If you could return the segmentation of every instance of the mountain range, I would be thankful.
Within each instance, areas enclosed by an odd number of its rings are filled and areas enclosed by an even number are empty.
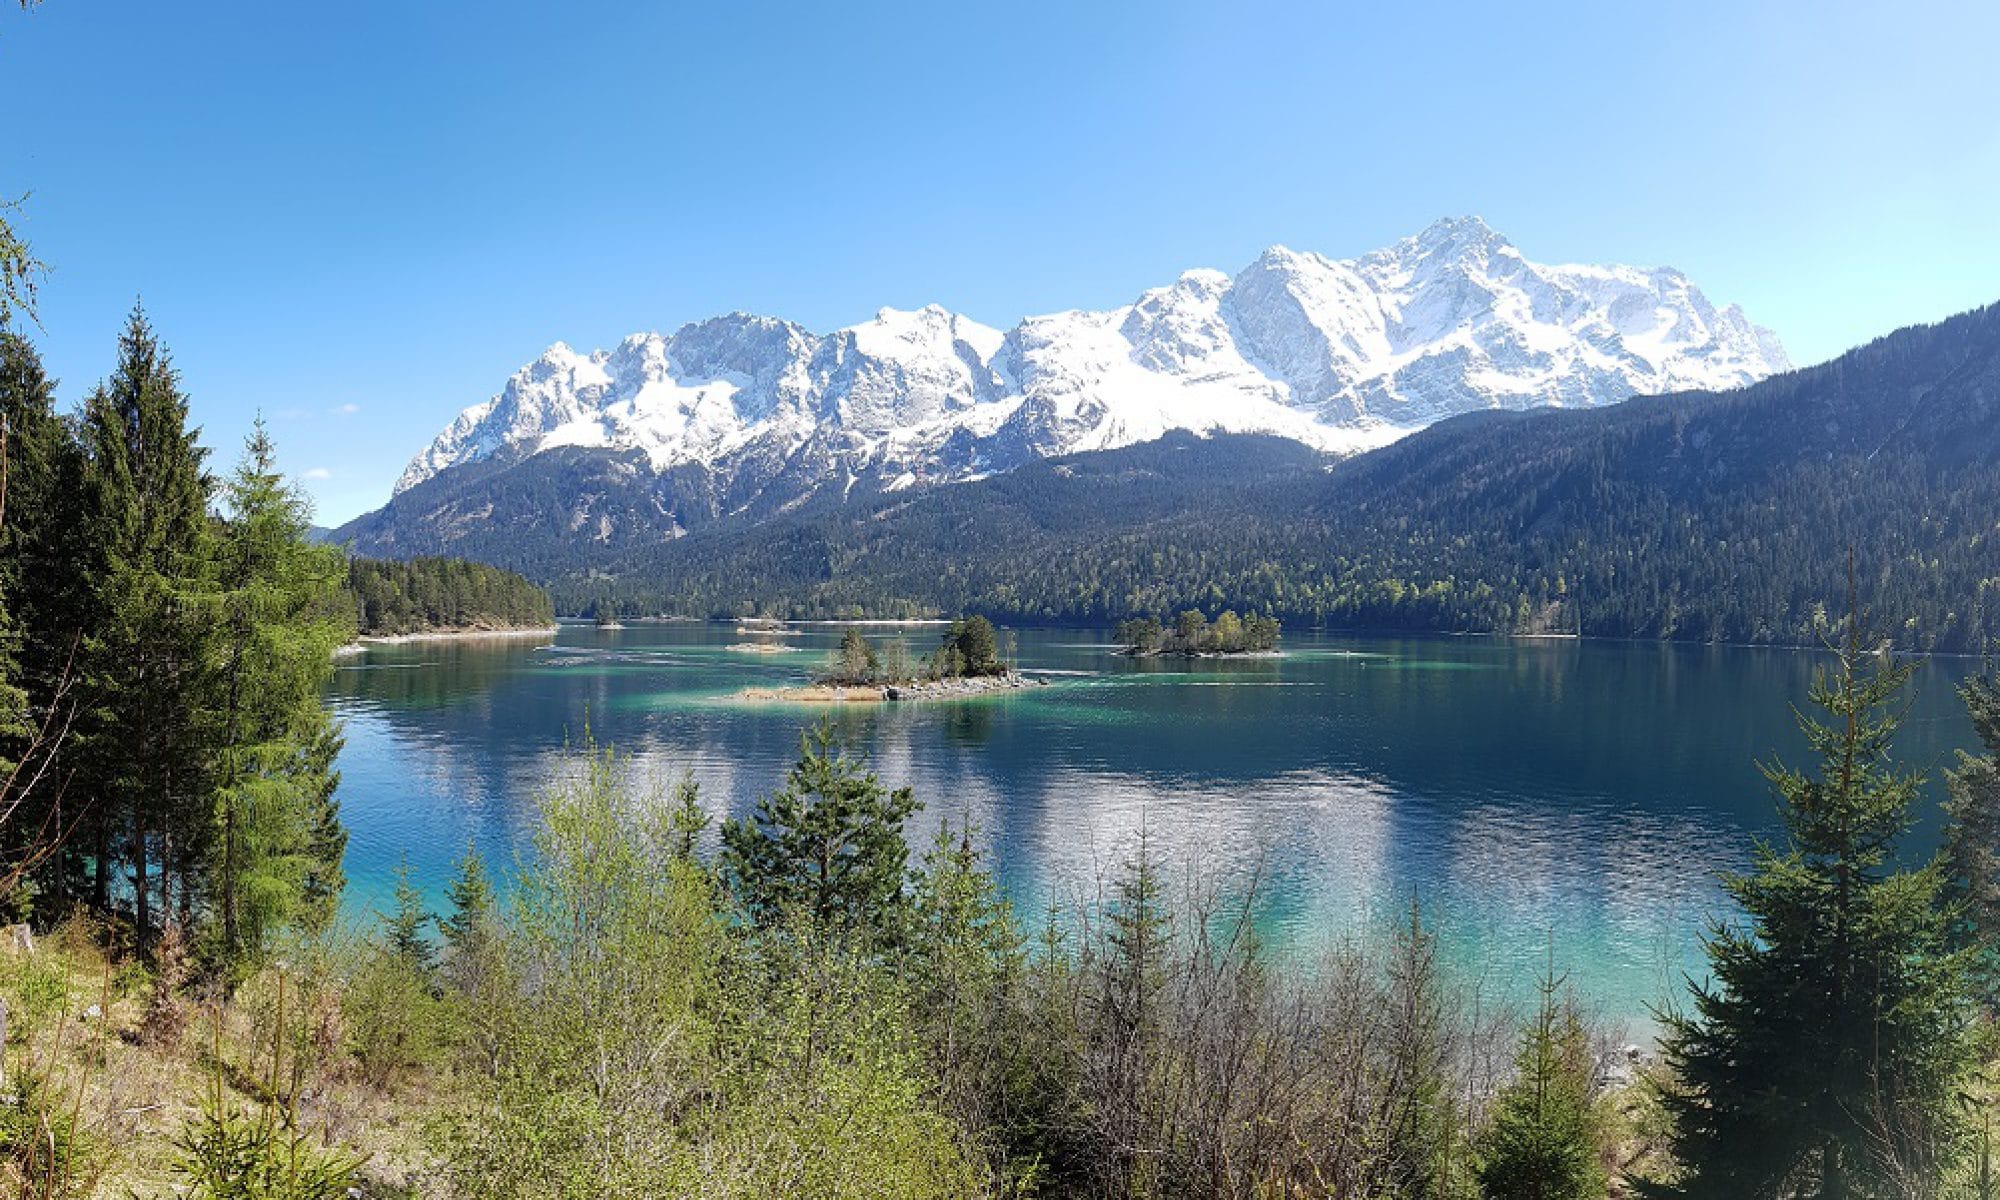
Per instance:
[[[456,553],[518,561],[580,543],[612,556],[668,540],[719,521],[760,520],[820,501],[911,491],[1005,473],[1041,459],[1136,445],[1171,433],[1272,435],[1334,457],[1385,445],[1445,417],[1476,410],[1597,407],[1645,394],[1739,386],[1789,368],[1781,343],[1733,306],[1719,309],[1676,270],[1535,264],[1476,217],[1440,220],[1417,235],[1349,261],[1273,247],[1234,275],[1195,269],[1117,309],[1033,316],[1004,332],[935,306],[907,312],[885,309],[862,325],[820,336],[786,320],[737,313],[688,325],[671,334],[642,333],[587,356],[558,343],[455,421],[409,463],[388,506],[344,526],[338,536],[368,554]]]
[[[2000,647],[2000,304],[1884,337],[1828,362],[1728,391],[1696,391],[1598,409],[1468,413],[1344,462],[1275,436],[1174,434],[1133,447],[1045,459],[1000,476],[907,495],[852,497],[757,521],[733,520],[611,558],[530,563],[571,612],[611,600],[628,610],[787,617],[922,616],[978,611],[1009,621],[1107,623],[1132,614],[1235,607],[1301,624],[1353,628],[1578,634],[1717,642],[1812,644],[1848,611],[1850,555],[1857,599],[1879,635],[1901,648],[1986,653]]]

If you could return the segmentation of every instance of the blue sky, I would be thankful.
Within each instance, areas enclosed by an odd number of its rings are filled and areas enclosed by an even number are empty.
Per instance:
[[[227,459],[260,409],[330,523],[380,504],[410,454],[555,339],[586,349],[733,308],[784,315],[821,331],[933,300],[1004,328],[1025,313],[1118,304],[1194,265],[1236,269],[1271,242],[1347,257],[1411,233],[1442,214],[1479,213],[1535,259],[1680,266],[1718,303],[1738,301],[1806,363],[1896,327],[2000,299],[2000,136],[1991,53],[2000,40],[2000,7],[1990,3],[1556,4],[822,4],[274,3],[51,0],[25,15],[10,1],[0,12],[0,194],[33,190],[23,230],[50,265],[37,338],[71,401],[106,372],[120,320],[138,295],[175,353],[209,442]]]

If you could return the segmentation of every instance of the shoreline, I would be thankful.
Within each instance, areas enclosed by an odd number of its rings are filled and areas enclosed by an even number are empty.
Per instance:
[[[428,642],[536,637],[553,637],[560,632],[560,625],[490,629],[474,628],[430,630],[390,635],[361,635],[333,650],[335,657],[344,657],[362,653],[375,646],[398,645]]]
[[[1018,671],[1003,675],[895,683],[847,684],[813,683],[792,687],[749,687],[738,693],[738,698],[751,701],[817,704],[871,704],[966,699],[1006,692],[1049,686],[1045,681],[1030,678]]]
[[[1125,647],[1115,652],[1120,657],[1139,659],[1279,659],[1287,656],[1284,650],[1235,651],[1141,651]]]

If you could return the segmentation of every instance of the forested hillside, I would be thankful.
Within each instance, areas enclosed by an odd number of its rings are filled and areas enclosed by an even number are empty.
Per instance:
[[[386,635],[445,630],[477,630],[551,626],[555,616],[548,594],[516,573],[463,559],[433,558],[393,561],[353,558],[348,563],[347,590],[355,605],[356,627],[362,635]]]
[[[724,521],[672,542],[616,555],[614,594],[640,611],[723,614],[904,616],[977,610],[1018,621],[1114,621],[1130,614],[1233,606],[1303,624],[1480,631],[1580,631],[1591,635],[1788,643],[1810,641],[1824,612],[1841,609],[1848,549],[1859,563],[1861,598],[1902,646],[1979,651],[2000,634],[2000,611],[1988,600],[2000,580],[2000,309],[1991,306],[1933,326],[1906,329],[1834,360],[1732,393],[1689,393],[1593,411],[1477,414],[1448,421],[1383,450],[1336,465],[1278,439],[1173,437],[1145,446],[1036,464],[985,481],[802,511],[754,526]],[[575,565],[551,580],[559,609],[583,605],[607,589]]]

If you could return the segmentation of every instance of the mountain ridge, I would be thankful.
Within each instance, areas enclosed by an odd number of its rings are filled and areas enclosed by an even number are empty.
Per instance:
[[[552,573],[558,603],[575,609],[608,595],[637,610],[725,616],[920,616],[977,611],[1008,621],[1078,623],[1225,605],[1330,627],[1608,636],[1810,645],[1846,609],[1846,553],[1855,551],[1861,602],[1900,649],[1986,653],[2000,644],[2000,304],[1883,336],[1833,360],[1729,392],[1689,392],[1589,411],[1480,412],[1451,418],[1380,450],[1336,463],[1282,439],[1172,435],[1156,443],[1040,461],[1005,475],[920,494],[848,499],[757,522],[722,522],[671,543],[637,546],[586,571]]]
[[[464,411],[403,472],[391,508],[426,484],[476,464],[513,465],[556,450],[602,451],[672,482],[654,491],[666,532],[728,516],[782,511],[830,491],[886,491],[983,477],[1054,455],[1137,444],[1173,431],[1276,434],[1329,453],[1353,453],[1387,443],[1439,418],[1469,409],[1600,405],[1651,392],[1747,383],[1788,366],[1781,343],[1733,306],[1717,309],[1678,270],[1534,264],[1476,216],[1443,220],[1392,245],[1346,261],[1274,245],[1234,275],[1197,268],[1110,311],[1072,310],[1026,318],[1005,332],[937,306],[879,310],[874,320],[821,336],[785,319],[740,313],[688,323],[672,334],[633,333],[612,349],[582,354],[560,342],[515,373],[497,395]],[[369,552],[398,552],[389,525],[421,523],[424,515],[374,513],[343,528]],[[602,513],[584,515],[579,530],[601,527]]]

